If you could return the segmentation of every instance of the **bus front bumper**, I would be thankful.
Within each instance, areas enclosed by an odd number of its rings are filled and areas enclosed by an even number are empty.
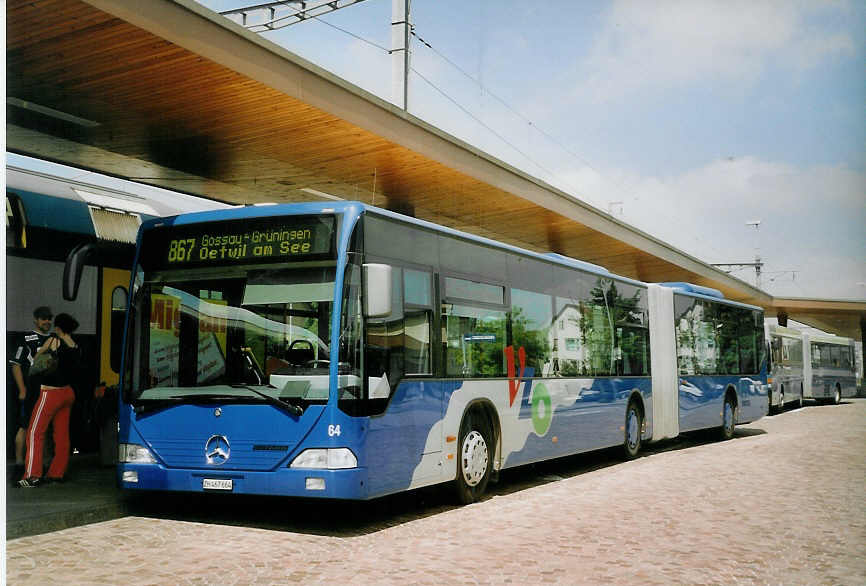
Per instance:
[[[266,471],[185,469],[167,468],[158,464],[119,464],[117,469],[118,485],[125,490],[226,493],[291,496],[333,499],[368,499],[366,468],[357,468],[333,470],[321,469],[296,469],[284,468]]]

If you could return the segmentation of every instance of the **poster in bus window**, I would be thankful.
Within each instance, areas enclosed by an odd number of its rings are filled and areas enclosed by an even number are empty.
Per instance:
[[[181,301],[178,297],[162,294],[153,294],[151,299],[150,348],[149,365],[152,386],[174,386],[178,385],[179,353],[179,336]],[[198,314],[198,325],[197,384],[204,383],[223,375],[225,371],[226,319],[218,316],[213,306],[225,306],[227,302],[223,300],[202,300],[199,308],[212,315]]]

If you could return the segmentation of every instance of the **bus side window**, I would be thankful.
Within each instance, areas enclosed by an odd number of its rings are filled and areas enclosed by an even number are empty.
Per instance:
[[[525,352],[527,366],[534,367],[534,376],[548,376],[552,369],[552,356],[551,343],[548,337],[550,326],[553,321],[553,303],[550,295],[512,288],[511,293],[511,310],[510,319],[511,323],[512,343],[515,349],[523,347]],[[572,341],[575,347],[576,341]]]
[[[393,267],[392,292],[392,313],[384,318],[370,319],[367,325],[366,367],[371,398],[386,398],[406,374],[431,374],[432,273],[397,267]]]
[[[543,376],[570,377],[584,374],[584,358],[587,352],[582,341],[582,333],[580,327],[580,302],[571,298],[556,296],[555,301],[556,305],[551,330],[551,366]]]
[[[781,338],[777,336],[771,336],[771,359],[773,363],[779,364],[783,363],[786,358],[786,352],[785,341]]]
[[[648,314],[646,294],[644,289],[624,284],[619,284],[620,293],[614,304],[613,309],[614,313],[613,320],[616,325],[616,336],[615,343],[620,356],[617,362],[616,374],[631,376],[644,376],[650,373]]]
[[[802,367],[802,360],[803,346],[801,340],[794,340],[791,345],[791,350],[790,359],[793,365],[794,364]]]
[[[831,349],[831,366],[837,368],[841,366],[841,347],[837,346],[833,346]]]
[[[432,313],[432,274],[428,272],[409,269],[403,271],[405,331],[405,374],[432,374],[431,355]]]
[[[675,329],[678,370],[678,375],[692,375],[696,374],[695,363],[696,354],[693,327],[694,316],[696,304],[694,299],[684,296],[674,294]]]
[[[125,314],[127,306],[128,294],[126,288],[118,286],[112,291],[110,327],[110,365],[112,370],[119,373],[121,360],[122,346],[122,340]]]
[[[370,398],[386,398],[404,374],[404,317],[403,313],[402,268],[392,266],[392,313],[383,318],[373,318],[368,321],[366,333],[367,343],[365,356]]]
[[[851,359],[851,351],[850,347],[840,347],[841,353],[841,366],[846,369],[850,369],[852,364]]]
[[[738,341],[740,353],[740,372],[745,373],[753,373],[758,371],[758,347],[754,335],[754,328],[751,324],[750,314],[749,310],[736,309],[735,312],[738,316],[739,330],[738,337]]]
[[[500,377],[506,374],[505,356],[507,315],[505,301],[505,290],[503,286],[452,277],[445,277],[445,298],[442,307],[445,353],[445,376],[461,378]]]
[[[831,348],[829,344],[819,344],[820,360],[820,366],[825,367],[829,367],[832,365],[831,354]]]

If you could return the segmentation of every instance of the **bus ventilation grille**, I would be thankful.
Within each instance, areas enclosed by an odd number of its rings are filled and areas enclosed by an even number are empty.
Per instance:
[[[138,230],[141,220],[139,215],[127,212],[112,210],[93,206],[89,206],[91,216],[95,232],[98,238],[104,240],[128,243],[135,243]]]

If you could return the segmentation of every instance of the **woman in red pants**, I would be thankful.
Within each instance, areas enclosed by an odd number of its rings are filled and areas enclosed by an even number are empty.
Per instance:
[[[43,462],[42,464],[43,444],[48,426],[53,422],[54,456],[44,481],[62,481],[68,466],[70,454],[69,422],[71,409],[75,396],[71,384],[78,369],[81,358],[80,349],[71,335],[78,327],[78,321],[67,313],[61,313],[55,316],[54,324],[55,333],[36,354],[51,350],[57,353],[58,363],[55,371],[42,377],[40,392],[28,426],[26,438],[27,446],[24,477],[17,485],[25,488],[36,487],[42,483]]]

